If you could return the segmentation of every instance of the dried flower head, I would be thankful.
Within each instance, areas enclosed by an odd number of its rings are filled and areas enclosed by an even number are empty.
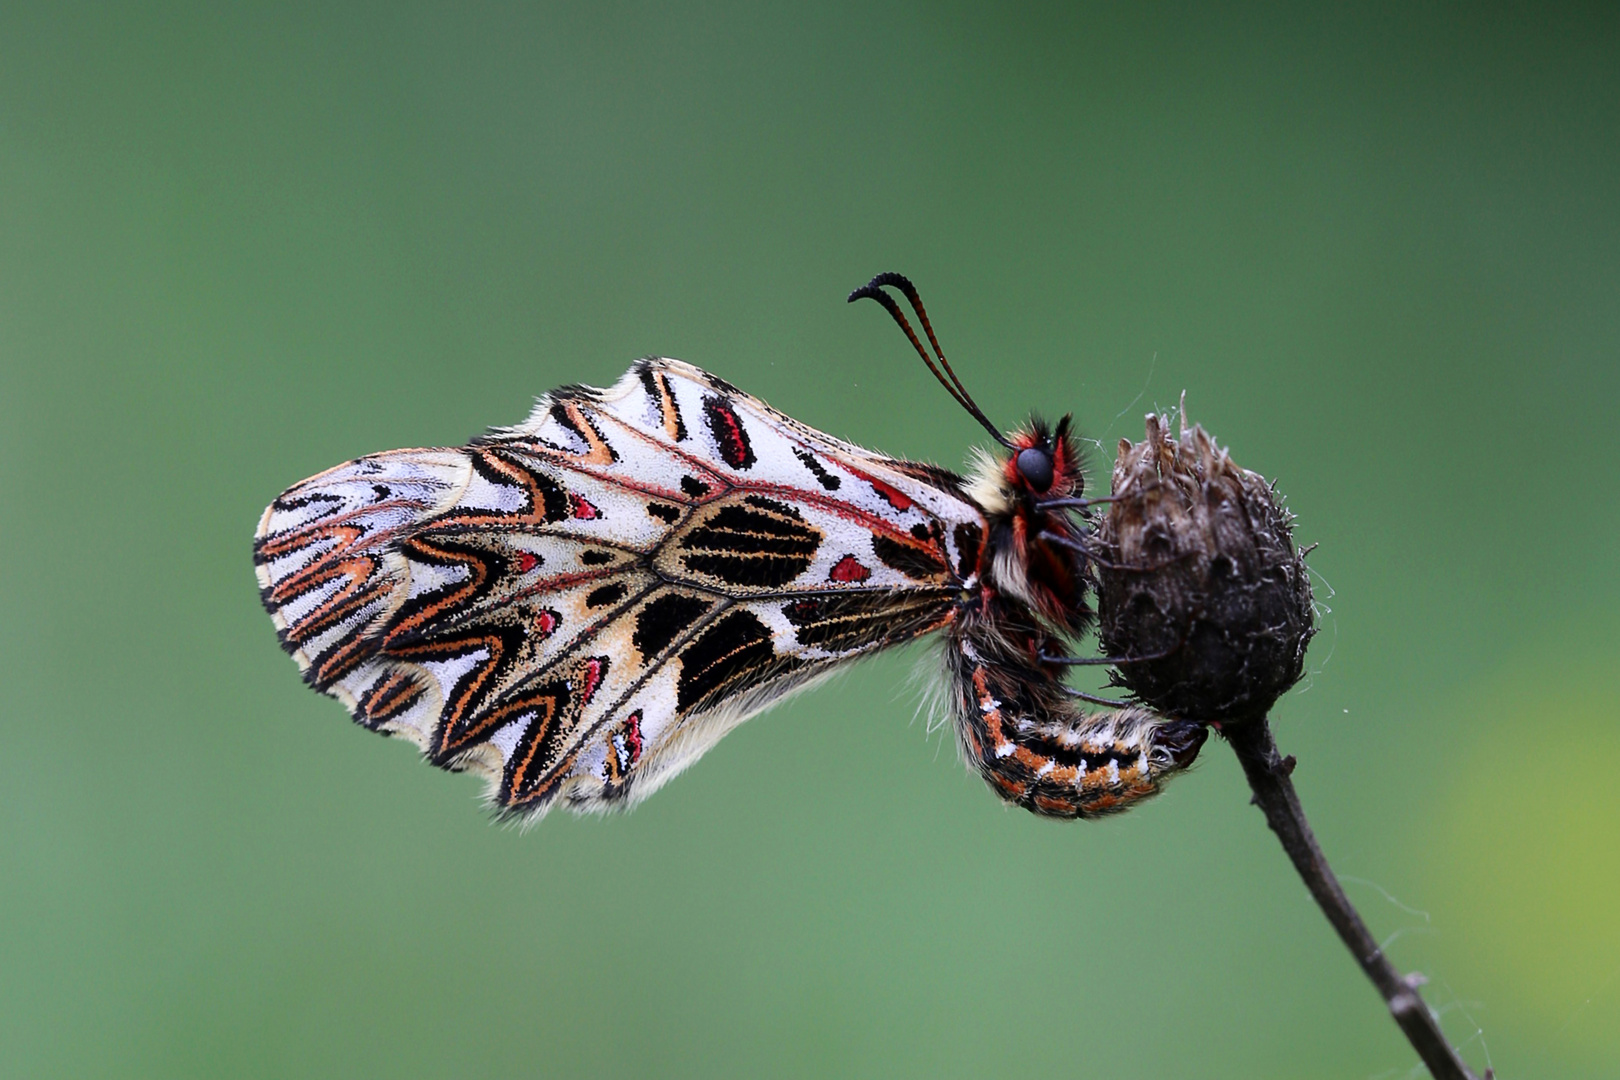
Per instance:
[[[1122,441],[1113,473],[1113,502],[1098,532],[1100,638],[1109,655],[1146,658],[1121,665],[1116,680],[1164,715],[1210,723],[1262,718],[1278,697],[1300,679],[1307,645],[1314,632],[1311,589],[1303,558],[1293,545],[1290,516],[1263,476],[1238,467],[1199,425],[1187,430],[1184,411],[1179,438],[1172,439],[1165,418],[1149,414],[1142,443]]]

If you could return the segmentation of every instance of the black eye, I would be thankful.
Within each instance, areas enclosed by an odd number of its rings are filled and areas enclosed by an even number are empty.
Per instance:
[[[1032,447],[1019,451],[1016,460],[1016,466],[1019,473],[1035,492],[1043,493],[1051,486],[1054,476],[1054,468],[1051,454],[1041,449]]]

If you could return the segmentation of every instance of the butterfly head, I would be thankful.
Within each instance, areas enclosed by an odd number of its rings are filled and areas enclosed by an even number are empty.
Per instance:
[[[1071,418],[1066,415],[1053,428],[1038,417],[1032,418],[1029,425],[1016,431],[1009,438],[1009,452],[1002,469],[1004,486],[1024,501],[1033,503],[1052,498],[1077,497],[1083,485],[1077,450],[1070,430]]]
[[[1071,511],[1083,488],[1080,456],[1066,416],[1053,427],[1037,419],[1011,433],[1002,452],[976,450],[964,493],[982,510],[989,530],[981,561],[981,578],[997,591],[1019,601],[1051,624],[1067,632],[1079,632],[1088,623],[1091,611],[1084,600],[1090,578],[1079,549],[1084,540]]]
[[[1070,429],[1070,418],[1066,415],[1054,426],[1036,417],[1006,436],[1001,452],[977,452],[970,471],[968,494],[993,520],[1021,520],[1025,532],[1033,529],[1038,518],[1063,516],[1059,511],[1040,509],[1048,500],[1076,498],[1083,492],[1083,480],[1079,451]]]

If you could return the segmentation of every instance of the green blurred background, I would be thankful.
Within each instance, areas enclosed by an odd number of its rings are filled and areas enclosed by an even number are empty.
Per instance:
[[[1452,10],[1391,3],[1333,15],[1308,5],[1105,8],[865,3],[793,12],[751,4],[94,6],[11,2],[0,11],[0,1076],[810,1076],[1407,1077],[1416,1060],[1287,865],[1222,744],[1161,800],[1105,824],[1053,825],[1001,806],[914,717],[916,648],[879,659],[747,726],[631,816],[548,819],[527,833],[490,824],[473,780],[431,771],[302,687],[257,603],[248,545],[260,509],[285,486],[352,455],[449,442],[524,416],[531,395],[563,382],[609,383],[640,354],[673,354],[711,369],[808,423],[876,448],[956,466],[982,434],[929,379],[881,311],[842,298],[877,270],[902,269],[920,282],[948,351],[993,418],[1067,410],[1106,447],[1180,394],[1243,464],[1281,478],[1329,605],[1305,684],[1278,708],[1278,732],[1325,847],[1399,966],[1424,972],[1449,1036],[1502,1077],[1612,1077],[1620,1073],[1620,482],[1620,20],[1612,7]]]

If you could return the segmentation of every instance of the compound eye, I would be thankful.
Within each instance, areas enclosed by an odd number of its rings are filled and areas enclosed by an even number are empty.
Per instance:
[[[1044,450],[1033,447],[1020,450],[1016,458],[1016,466],[1019,473],[1036,493],[1043,493],[1050,488],[1054,478],[1054,468],[1052,456]]]

